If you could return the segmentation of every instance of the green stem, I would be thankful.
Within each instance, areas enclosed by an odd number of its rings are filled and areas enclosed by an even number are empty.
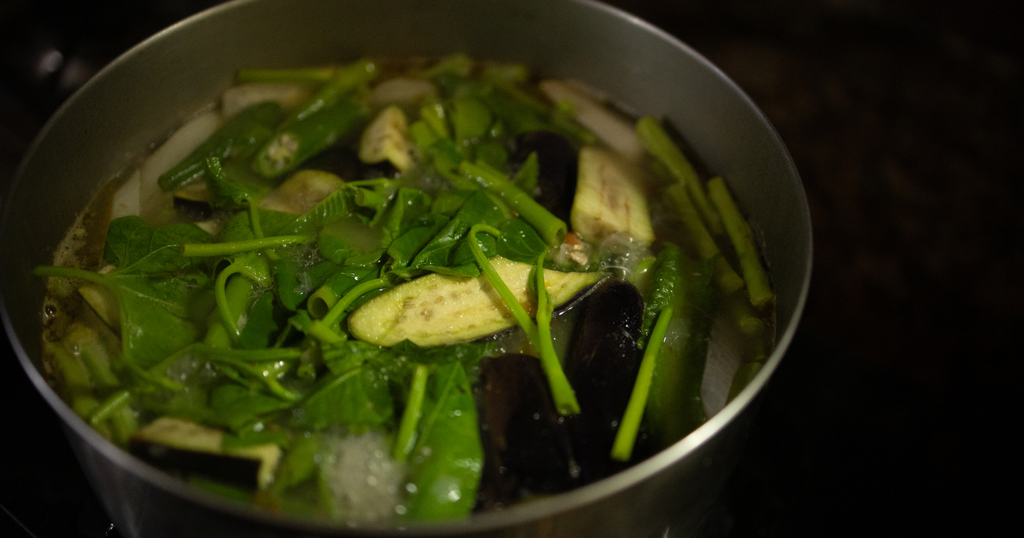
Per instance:
[[[321,321],[328,327],[335,325],[340,319],[344,312],[357,298],[370,291],[390,286],[390,281],[385,278],[378,278],[358,284],[349,291],[336,303],[331,308]]]
[[[402,417],[398,434],[394,445],[393,454],[394,459],[399,462],[406,462],[416,443],[416,428],[422,413],[422,407],[426,391],[428,376],[428,369],[426,365],[418,364],[415,369],[404,412]]]
[[[532,319],[497,273],[484,254],[476,238],[476,233],[482,231],[496,237],[500,237],[500,230],[485,224],[476,224],[470,230],[468,235],[470,248],[475,260],[489,282],[502,299],[511,312],[517,323],[526,333],[529,340],[533,343],[538,342],[537,328]]]
[[[736,251],[747,287],[748,293],[752,304],[759,309],[764,309],[773,301],[774,297],[770,284],[767,273],[761,263],[757,247],[754,242],[753,233],[748,223],[742,216],[722,178],[714,177],[708,183],[708,190],[710,198],[722,215],[726,231]]]
[[[110,283],[106,280],[105,276],[95,272],[75,268],[52,266],[37,266],[33,271],[33,275],[47,277],[75,278],[84,280],[112,289]]]
[[[535,269],[537,300],[537,309],[536,320],[538,329],[539,351],[542,366],[545,371],[557,409],[561,415],[571,415],[580,413],[580,407],[573,390],[565,374],[553,345],[550,326],[553,307],[550,302],[550,295],[546,288],[543,263],[547,254],[540,254]]]
[[[215,300],[222,324],[233,341],[237,342],[241,333],[236,321],[238,316],[231,311],[231,306],[228,301],[226,292],[227,286],[227,280],[231,276],[242,272],[242,268],[235,264],[233,264],[221,271],[216,280],[214,288],[215,296]]]
[[[614,441],[611,453],[613,459],[624,462],[630,459],[647,402],[656,363],[667,328],[672,316],[672,307],[667,307],[660,313],[643,356],[635,384]]]
[[[248,362],[225,356],[214,355],[206,357],[212,362],[219,365],[227,366],[237,371],[245,373],[251,378],[259,380],[268,390],[272,394],[286,401],[295,401],[299,399],[299,396],[287,390],[279,383],[274,375],[265,375],[264,371],[258,369]]]
[[[550,246],[558,245],[565,236],[567,229],[565,222],[556,217],[511,182],[505,175],[490,168],[469,162],[464,160],[459,166],[459,173],[471,180],[476,184],[497,195],[537,230],[544,241]]]
[[[529,340],[540,356],[539,358],[548,378],[553,399],[560,414],[565,415],[577,414],[581,411],[574,392],[565,375],[553,346],[550,330],[550,320],[551,308],[543,274],[543,255],[539,256],[536,280],[538,298],[537,325],[532,319],[494,269],[484,254],[476,238],[476,233],[481,231],[499,237],[500,231],[490,225],[476,224],[469,230],[469,245],[474,258],[487,279],[509,309],[519,325],[526,333]]]
[[[265,83],[269,82],[276,83],[324,83],[331,79],[337,68],[327,67],[321,68],[275,69],[239,69],[237,76],[237,81],[243,83],[256,82]]]
[[[704,192],[697,174],[694,168],[679,148],[671,139],[661,126],[657,119],[651,116],[639,119],[635,128],[637,135],[651,154],[655,156],[687,190],[694,202],[700,214],[713,234],[718,235],[723,233],[721,218],[713,208]]]
[[[181,255],[185,257],[206,257],[225,256],[299,243],[307,243],[315,241],[315,236],[305,235],[286,235],[223,243],[182,244],[181,249]]]
[[[682,222],[700,258],[704,260],[710,260],[715,258],[715,282],[724,293],[730,293],[742,287],[744,283],[742,279],[732,268],[725,259],[715,241],[701,219],[687,191],[679,184],[668,186],[665,191],[674,202]]]

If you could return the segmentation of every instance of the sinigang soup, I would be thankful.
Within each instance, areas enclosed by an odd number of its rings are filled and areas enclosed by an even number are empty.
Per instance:
[[[599,480],[683,438],[748,382],[769,354],[774,340],[774,297],[752,233],[721,178],[705,175],[662,122],[650,115],[635,120],[578,82],[536,78],[522,65],[479,62],[457,54],[440,60],[360,60],[347,65],[281,70],[243,70],[217,103],[188,120],[123,179],[112,181],[80,218],[50,265],[35,271],[48,282],[44,347],[53,381],[74,411],[115,444],[198,487],[273,510],[379,525],[418,519],[456,518],[550,495]],[[702,391],[702,381],[712,367],[730,390]],[[733,360],[707,361],[721,339]]]

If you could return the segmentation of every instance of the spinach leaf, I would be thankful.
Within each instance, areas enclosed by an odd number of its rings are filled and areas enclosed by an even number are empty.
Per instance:
[[[332,373],[340,375],[359,367],[370,361],[383,362],[392,355],[387,348],[356,340],[351,340],[323,348],[323,354],[324,362]]]
[[[533,227],[521,218],[517,217],[508,221],[501,229],[501,234],[497,246],[497,253],[505,258],[524,263],[535,263],[538,256],[548,250],[548,246]]]
[[[117,297],[121,313],[121,326],[123,352],[129,361],[141,368],[151,367],[197,339],[199,331],[193,319],[197,317],[203,317],[203,313],[194,311],[194,306],[202,293],[209,288],[209,279],[197,274],[179,277],[152,278],[142,275],[112,275],[105,277]]]
[[[292,221],[272,231],[264,223],[264,232],[268,235],[312,234],[328,223],[340,218],[350,215],[355,207],[353,200],[355,189],[343,187],[328,196],[304,214],[294,217]]]
[[[487,192],[481,189],[469,196],[458,212],[449,222],[416,256],[410,264],[410,268],[428,268],[435,271],[442,268],[465,264],[474,260],[467,247],[456,257],[457,248],[464,243],[469,230],[474,224],[483,223],[499,227],[509,216],[507,210],[490,197]],[[477,269],[467,276],[475,276],[480,273]],[[487,254],[493,255],[493,242],[489,253],[485,250]]]
[[[423,247],[447,225],[450,219],[443,214],[431,213],[410,222],[408,229],[394,240],[388,247],[387,253],[390,258],[390,270],[405,269]]]
[[[239,346],[244,349],[266,349],[274,343],[274,337],[280,330],[283,325],[283,321],[274,308],[274,294],[272,290],[268,290],[261,295],[251,307],[247,320],[239,336]]]
[[[497,342],[473,343],[459,343],[441,346],[421,347],[409,340],[404,340],[389,349],[398,357],[404,357],[410,362],[443,366],[456,362],[461,363],[466,371],[470,370],[484,357],[500,355],[502,346]]]
[[[196,267],[197,259],[183,257],[180,253],[180,245],[187,243],[204,243],[209,241],[210,235],[194,224],[176,224],[154,228],[138,216],[126,216],[112,220],[108,227],[103,257],[106,262],[116,266],[119,273],[150,273],[186,271]]]
[[[320,231],[317,237],[317,244],[320,251],[327,259],[337,264],[364,266],[374,265],[385,252],[390,242],[390,234],[379,228],[369,226],[360,216],[350,215],[335,220],[325,225]]]
[[[435,519],[459,517],[469,514],[476,502],[476,495],[480,479],[483,460],[483,451],[480,442],[476,411],[471,388],[461,363],[454,362],[438,370],[431,380],[423,407],[424,411],[419,436],[410,460],[409,479],[416,485],[416,491],[407,500],[407,516],[414,519]]]
[[[263,415],[288,408],[291,404],[256,391],[229,382],[213,389],[210,393],[209,409],[210,413],[208,418],[211,422],[222,425],[237,431]]]
[[[392,424],[394,412],[393,404],[387,381],[382,379],[373,368],[359,367],[342,374],[327,378],[303,403],[296,417],[297,424],[316,430],[323,430],[337,425],[344,426],[354,433],[359,433],[373,427],[380,427]]]

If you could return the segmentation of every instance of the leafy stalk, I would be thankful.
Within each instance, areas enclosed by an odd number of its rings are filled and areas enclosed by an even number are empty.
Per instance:
[[[185,257],[209,257],[226,256],[280,246],[302,243],[308,243],[316,240],[316,236],[306,235],[285,235],[222,243],[196,244],[182,244],[181,249],[181,255]]]
[[[407,399],[393,451],[393,458],[399,462],[405,462],[415,446],[417,426],[422,413],[423,402],[426,392],[428,376],[428,369],[426,365],[420,364],[416,366]]]
[[[742,216],[722,178],[717,177],[710,179],[707,186],[710,198],[721,213],[726,231],[736,251],[747,287],[751,303],[758,308],[763,309],[773,301],[774,297],[767,274],[761,263],[757,248],[754,242],[753,233],[748,223]]]
[[[611,457],[616,460],[624,462],[630,460],[650,391],[655,366],[667,328],[673,312],[671,307],[666,307],[659,315],[644,353],[635,384],[614,441],[611,452]]]
[[[713,238],[701,219],[694,204],[687,191],[682,185],[676,184],[668,187],[665,192],[675,203],[681,219],[698,254],[702,260],[714,260],[716,285],[725,293],[729,293],[742,287],[744,283],[742,279],[732,268],[725,259]]]
[[[469,231],[469,244],[474,257],[484,275],[502,299],[539,354],[542,365],[546,372],[554,401],[560,414],[565,415],[579,414],[580,409],[576,396],[565,375],[553,346],[550,331],[550,321],[551,307],[543,276],[543,255],[539,257],[536,271],[538,303],[538,321],[541,327],[535,323],[494,269],[484,254],[476,237],[476,233],[481,231],[496,236],[500,236],[500,230],[488,225],[476,224]]]
[[[459,166],[459,173],[471,180],[475,186],[479,186],[497,195],[504,201],[525,220],[538,230],[541,236],[550,247],[559,244],[568,230],[565,222],[556,217],[527,194],[517,187],[503,174],[487,167],[465,161]]]
[[[331,344],[341,342],[346,339],[337,333],[338,322],[348,307],[358,298],[368,292],[390,286],[392,282],[387,278],[379,278],[363,282],[353,287],[340,299],[336,302],[322,319],[314,321],[311,325],[309,332],[322,342]]]
[[[722,234],[722,225],[721,218],[713,208],[702,188],[697,174],[692,165],[679,148],[671,139],[661,126],[657,119],[651,116],[639,119],[635,127],[637,135],[651,154],[655,156],[686,189],[710,231],[716,235]]]

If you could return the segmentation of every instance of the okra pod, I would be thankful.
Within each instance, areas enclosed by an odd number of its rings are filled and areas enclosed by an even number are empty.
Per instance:
[[[283,113],[280,105],[275,102],[264,102],[247,108],[237,114],[220,128],[182,161],[159,177],[157,182],[163,191],[171,191],[200,179],[207,174],[206,160],[210,157],[216,157],[223,160],[235,156],[245,157],[264,145],[274,133],[274,128],[281,120]]]
[[[342,136],[348,133],[366,117],[367,109],[349,100],[342,100],[332,107],[324,109],[319,112],[292,123],[281,129],[265,144],[256,156],[255,168],[265,178],[274,178],[293,169],[306,160],[332,144]]]

